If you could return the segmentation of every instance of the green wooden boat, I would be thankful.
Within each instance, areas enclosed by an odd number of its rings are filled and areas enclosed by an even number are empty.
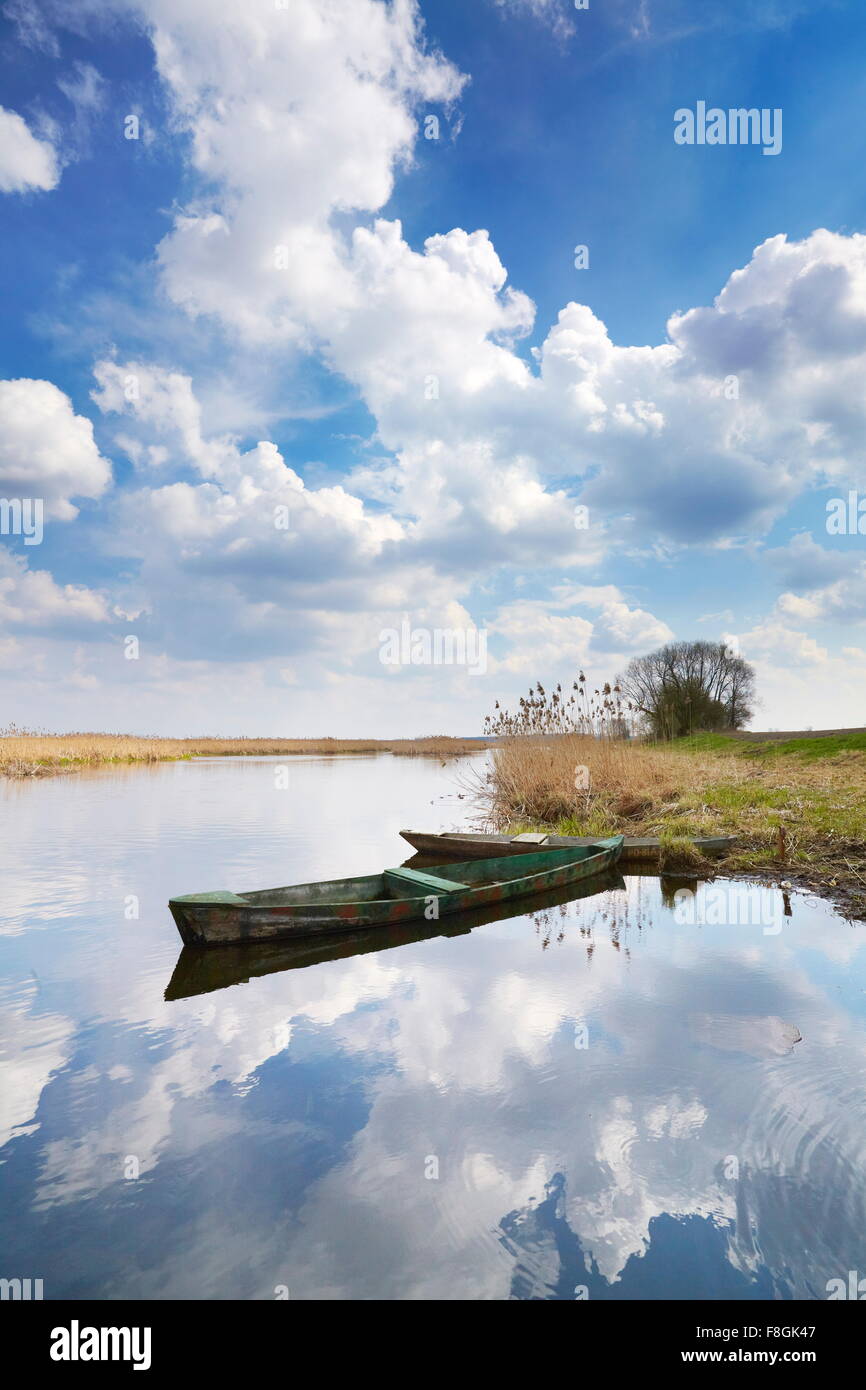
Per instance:
[[[532,895],[531,899],[518,904],[496,903],[454,914],[438,922],[418,918],[368,929],[359,929],[307,936],[284,935],[260,942],[230,943],[217,950],[203,950],[195,946],[182,946],[163,997],[168,1002],[244,984],[261,977],[367,954],[399,949],[407,945],[439,938],[450,938],[471,933],[475,928],[513,917],[517,911],[535,916],[566,903],[570,904],[609,891],[624,891],[627,884],[616,866],[580,881]],[[408,867],[424,867],[423,861]]]
[[[368,876],[311,883],[239,894],[221,891],[172,898],[168,904],[185,945],[212,945],[261,941],[281,937],[299,937],[386,925],[418,918],[435,921],[440,917],[532,895],[586,879],[613,865],[621,852],[623,837],[618,836],[583,847],[443,865],[436,873],[403,867]]]

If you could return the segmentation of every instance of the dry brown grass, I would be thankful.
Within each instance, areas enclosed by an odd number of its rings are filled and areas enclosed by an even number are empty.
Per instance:
[[[17,778],[42,775],[114,763],[150,763],[207,756],[234,756],[369,753],[388,752],[404,756],[435,756],[444,760],[477,751],[486,745],[477,741],[438,736],[411,740],[343,739],[226,739],[212,738],[180,739],[85,733],[59,735],[16,733],[0,737],[0,774]]]
[[[733,782],[748,778],[749,772],[737,757],[708,754],[684,758],[681,753],[657,746],[575,734],[551,738],[515,738],[496,747],[492,756],[493,769],[486,796],[489,819],[499,826],[526,820],[547,826],[574,819],[589,826],[586,833],[644,823],[655,812],[678,804],[687,790],[695,790],[718,777],[722,770]],[[575,786],[582,767],[589,769],[589,788]]]
[[[735,835],[737,847],[725,862],[725,870],[776,876],[817,888],[840,901],[851,916],[866,916],[866,747],[839,747],[839,739],[810,740],[806,749],[759,748],[739,740],[705,736],[668,745],[652,745],[573,735],[547,739],[518,738],[497,746],[492,752],[490,773],[475,789],[488,823],[495,829],[531,830],[553,828],[565,834],[656,836],[662,840],[662,862],[687,863],[693,837]],[[575,771],[580,765],[590,768],[589,790],[575,788]]]

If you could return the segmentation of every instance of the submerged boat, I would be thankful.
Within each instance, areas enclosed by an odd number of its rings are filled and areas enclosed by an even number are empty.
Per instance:
[[[368,876],[311,883],[237,894],[223,890],[172,898],[168,904],[185,945],[211,945],[261,941],[281,937],[299,937],[386,925],[416,919],[438,920],[441,916],[497,904],[579,882],[613,866],[622,850],[622,835],[570,849],[450,863],[433,872],[401,866]]]
[[[454,832],[436,833],[401,830],[400,835],[417,851],[425,855],[449,858],[459,857],[484,859],[509,854],[530,854],[564,849],[589,847],[599,842],[589,837],[573,837],[541,832],[532,832],[516,835]],[[619,837],[623,839],[621,855],[622,862],[651,860],[659,855],[660,841],[655,837]],[[696,849],[706,855],[725,854],[736,844],[734,836],[696,837],[692,842]]]

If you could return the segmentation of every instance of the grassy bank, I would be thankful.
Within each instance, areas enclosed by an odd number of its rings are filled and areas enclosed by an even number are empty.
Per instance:
[[[481,741],[438,736],[408,740],[342,739],[220,739],[216,738],[176,739],[86,733],[62,735],[13,733],[0,736],[0,775],[19,778],[47,775],[112,764],[154,763],[172,760],[212,756],[241,756],[367,753],[390,752],[397,755],[437,757],[444,760],[476,751],[485,746]]]
[[[851,733],[758,742],[704,734],[665,745],[632,744],[574,736],[547,740],[517,739],[494,749],[492,779],[481,789],[485,808],[495,825],[529,829],[552,828],[563,834],[630,834],[662,837],[664,866],[672,869],[697,860],[688,842],[695,836],[737,835],[737,849],[716,868],[816,889],[837,900],[850,916],[866,917],[866,732]],[[578,767],[589,768],[589,790],[574,786]]]

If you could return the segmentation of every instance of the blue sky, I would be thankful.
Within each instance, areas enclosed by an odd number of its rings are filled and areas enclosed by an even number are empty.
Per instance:
[[[0,722],[174,733],[399,734],[476,731],[496,698],[508,703],[534,679],[611,678],[635,655],[674,637],[734,638],[758,672],[760,728],[862,724],[865,665],[863,535],[827,535],[825,501],[866,487],[866,214],[865,13],[856,3],[678,3],[674,0],[609,0],[578,11],[566,0],[397,0],[258,0],[253,4],[15,0],[6,6],[0,67],[0,216],[3,220],[0,498],[42,500],[45,536],[33,546],[9,524],[0,539]],[[698,106],[782,110],[782,147],[675,144],[674,111]],[[415,629],[487,632],[488,665],[382,666],[380,634],[407,619]],[[575,530],[574,503],[589,506],[590,528]],[[574,268],[576,245],[589,247],[589,269]]]

